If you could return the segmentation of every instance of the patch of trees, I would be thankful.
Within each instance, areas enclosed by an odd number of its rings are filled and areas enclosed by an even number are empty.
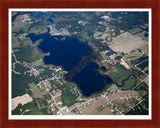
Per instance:
[[[100,43],[100,40],[98,40],[98,43],[96,45],[99,51],[110,50],[111,50],[106,43]]]
[[[131,109],[128,113],[127,111],[126,115],[148,115],[149,113],[148,109],[144,109],[146,108],[144,107],[146,103],[146,101],[143,101],[143,102],[135,107],[133,108],[135,109]]]
[[[144,70],[145,67],[148,67],[148,63],[149,63],[147,59],[146,61],[145,61],[138,65],[139,68],[143,70]]]
[[[120,60],[121,60],[122,56],[119,56],[115,57],[115,59]]]
[[[127,12],[127,15],[122,16],[122,15],[120,16],[124,17],[122,18],[124,25],[125,23],[126,29],[127,30],[129,30],[135,28],[144,24],[148,24],[148,12]]]
[[[108,53],[105,54],[109,56],[115,53],[116,54],[118,53],[114,52],[111,48]]]
[[[18,105],[15,110],[12,111],[12,114],[15,115],[19,115],[24,112],[26,113],[23,114],[26,115],[47,115],[52,114],[48,112],[48,108],[39,109],[35,100],[35,98],[33,101],[22,106],[21,104]],[[31,111],[25,112],[26,109],[27,111],[27,109]]]
[[[24,72],[21,72],[21,74],[15,74],[13,71],[12,76],[12,98],[17,97],[15,96],[20,96],[26,94],[28,89],[29,89],[29,85],[27,84],[32,83],[38,84],[40,80],[35,77],[36,76],[30,76],[27,72],[24,76]],[[20,70],[23,71],[23,69]]]
[[[22,65],[18,63],[15,64],[15,70],[14,68],[15,71],[23,74],[25,71],[29,70],[29,68],[25,67]]]
[[[143,56],[136,60],[131,60],[132,65],[133,64],[137,64],[143,61],[144,60],[148,59],[148,56],[144,55]]]

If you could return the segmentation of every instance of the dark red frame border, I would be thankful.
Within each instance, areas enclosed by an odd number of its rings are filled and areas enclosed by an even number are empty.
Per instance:
[[[159,49],[160,47],[159,42],[160,44],[159,38],[160,34],[159,29],[160,31],[160,1],[158,0],[100,0],[51,0],[53,1],[45,0],[40,1],[36,0],[28,1],[30,0],[16,0],[12,1],[8,0],[0,0],[0,128],[37,128],[35,127],[42,128],[54,128],[52,127],[69,128],[75,127],[82,128],[87,128],[91,127],[96,128],[116,127],[120,128],[129,127],[155,128],[160,127],[160,84],[160,54]],[[152,120],[9,120],[8,117],[8,59],[8,20],[8,8],[151,8],[152,10]]]

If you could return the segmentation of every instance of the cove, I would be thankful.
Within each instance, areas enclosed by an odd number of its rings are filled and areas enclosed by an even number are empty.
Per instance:
[[[48,32],[41,34],[37,35],[33,33],[31,33],[26,36],[31,39],[34,44],[36,40],[42,39],[42,40],[38,46],[38,47],[42,52],[47,53],[49,52],[51,54],[44,56],[43,60],[45,64],[52,64],[56,66],[62,66],[63,69],[68,72],[68,73],[63,76],[66,81],[75,82],[79,88],[83,96],[91,96],[91,95],[101,91],[107,86],[113,82],[111,78],[110,77],[106,75],[102,75],[99,71],[100,67],[99,66],[96,62],[96,55],[93,49],[88,43],[87,41],[81,41],[83,40],[79,37],[73,35],[71,36],[62,36],[60,35],[56,36],[52,36],[49,34],[49,30],[48,28]]]

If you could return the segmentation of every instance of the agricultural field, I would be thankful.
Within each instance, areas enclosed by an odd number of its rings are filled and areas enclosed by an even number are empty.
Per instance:
[[[112,109],[107,106],[106,105],[107,100],[105,99],[102,99],[98,100],[92,103],[90,103],[85,106],[81,105],[83,106],[78,108],[81,110],[82,108],[82,111],[80,113],[83,115],[87,115],[85,114],[90,115],[113,115],[112,111],[114,111]]]
[[[137,104],[143,99],[142,96],[141,96],[135,91],[119,91],[119,92],[108,95],[107,97],[109,101],[112,101],[112,105],[113,104],[117,107],[117,111],[118,111],[124,114],[130,110],[131,109],[133,109],[131,108],[137,105],[135,104]]]
[[[126,55],[124,56],[127,60],[128,61],[133,61],[138,59],[144,54],[138,51],[139,50],[135,50],[133,51],[132,51]]]
[[[120,51],[126,53],[128,53],[132,51],[133,50],[140,48],[145,45],[147,44],[147,42],[143,40],[139,37],[133,35],[128,32],[124,32],[126,33],[123,33],[114,38],[113,39],[112,44],[111,42],[110,48],[115,51]]]
[[[36,84],[31,83],[30,85],[29,83],[30,89],[34,98],[42,98],[44,94],[37,86]]]
[[[144,53],[148,55],[149,54],[149,50],[148,45],[144,45],[144,46],[140,48]]]
[[[144,55],[139,58],[135,60],[131,60],[131,63],[136,65],[137,64],[138,64],[146,60],[148,60],[148,56],[146,55]]]

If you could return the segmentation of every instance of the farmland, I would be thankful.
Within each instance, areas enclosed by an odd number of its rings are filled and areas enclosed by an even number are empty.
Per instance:
[[[111,42],[110,48],[115,51],[121,51],[125,53],[128,53],[135,49],[141,48],[143,46],[147,44],[147,42],[142,40],[141,38],[133,35],[128,32],[124,32],[126,33],[123,33],[120,35],[114,38],[113,39],[112,44]]]
[[[106,105],[107,100],[105,99],[101,99],[99,100],[98,100],[94,102],[87,105],[87,107],[83,108],[84,106],[81,108],[81,107],[79,108],[84,110],[80,113],[83,115],[87,114],[88,115],[113,115],[112,110],[112,109],[107,106]]]

